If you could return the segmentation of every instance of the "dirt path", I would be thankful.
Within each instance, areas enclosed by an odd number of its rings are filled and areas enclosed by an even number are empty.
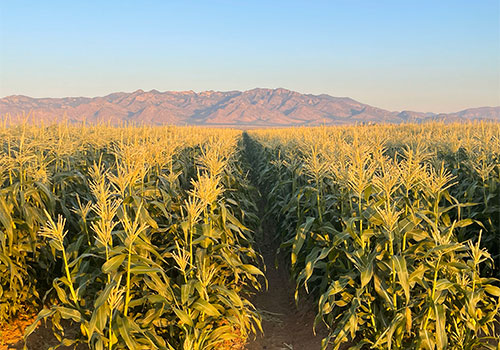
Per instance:
[[[294,301],[295,285],[289,280],[288,273],[282,262],[277,269],[275,263],[277,243],[272,241],[272,237],[276,237],[273,225],[265,224],[259,247],[263,255],[267,268],[266,275],[268,282],[268,290],[258,293],[253,299],[254,305],[263,313],[263,326],[264,334],[258,334],[255,340],[250,340],[246,347],[247,350],[319,350],[321,346],[321,331],[315,336],[313,332],[313,325],[315,314],[315,307],[311,301],[303,298],[299,302],[298,308]]]

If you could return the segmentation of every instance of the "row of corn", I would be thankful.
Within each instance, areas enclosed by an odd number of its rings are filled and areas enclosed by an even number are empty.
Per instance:
[[[252,160],[261,191],[268,194],[268,212],[277,219],[281,253],[286,255],[292,276],[296,282],[296,299],[305,293],[311,294],[317,302],[316,326],[328,328],[322,344],[324,349],[346,348],[357,349],[497,349],[499,341],[500,283],[495,277],[499,275],[500,211],[500,124],[488,123],[464,124],[435,124],[422,125],[330,127],[256,130],[245,135],[245,143],[254,155]]]
[[[241,132],[187,127],[129,127],[22,124],[0,128],[0,324],[22,314],[38,312],[35,322],[24,334],[28,338],[42,320],[49,320],[60,345],[71,346],[83,343],[94,349],[220,349],[232,347],[260,327],[259,317],[248,298],[252,291],[260,288],[260,257],[253,248],[251,230],[258,222],[253,194],[241,162]]]

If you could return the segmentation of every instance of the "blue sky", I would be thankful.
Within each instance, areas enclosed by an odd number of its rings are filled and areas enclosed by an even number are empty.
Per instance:
[[[408,109],[422,111],[449,112],[475,106],[500,105],[500,44],[499,1],[363,1],[359,0],[329,1],[16,1],[0,0],[0,96],[19,94],[37,97],[80,96],[96,96],[118,91],[151,90],[244,90],[256,87],[282,87],[305,93],[325,93],[335,96],[348,96],[365,103],[392,110]]]

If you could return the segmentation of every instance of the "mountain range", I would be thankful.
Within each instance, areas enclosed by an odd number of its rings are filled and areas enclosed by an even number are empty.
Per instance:
[[[164,124],[220,126],[255,127],[317,125],[335,125],[361,123],[389,123],[422,122],[430,120],[460,121],[481,120],[491,120],[500,121],[500,106],[473,108],[453,113],[429,113],[409,111],[390,111],[364,104],[347,97],[335,97],[324,94],[320,95],[304,94],[282,88],[274,89],[257,88],[246,91],[229,91],[225,92],[207,91],[197,93],[192,91],[174,91],[160,92],[156,90],[147,91],[139,90],[131,93],[119,92],[100,97],[33,98],[21,95],[8,96],[0,99],[0,117],[15,120],[28,117],[32,120],[52,121],[57,120],[68,120],[72,122],[84,121],[91,123],[104,121],[119,124],[125,122],[160,125]]]

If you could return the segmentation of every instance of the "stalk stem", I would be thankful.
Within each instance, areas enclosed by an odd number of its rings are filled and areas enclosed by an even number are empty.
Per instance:
[[[66,276],[68,280],[70,290],[72,298],[75,303],[76,304],[78,300],[76,293],[74,289],[72,280],[68,265],[67,258],[64,247],[63,245],[62,250],[63,257],[65,268]]]

